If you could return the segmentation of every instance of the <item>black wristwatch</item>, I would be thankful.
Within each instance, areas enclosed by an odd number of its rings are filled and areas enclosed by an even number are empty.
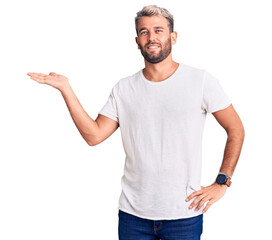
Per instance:
[[[226,186],[230,187],[232,182],[231,181],[230,175],[229,177],[227,174],[219,173],[216,179],[216,182],[221,185],[228,185]]]

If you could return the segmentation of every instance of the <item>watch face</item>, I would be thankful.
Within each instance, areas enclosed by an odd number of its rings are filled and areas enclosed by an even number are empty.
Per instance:
[[[225,175],[221,174],[219,174],[216,180],[217,183],[220,184],[225,184],[227,181],[227,177]]]

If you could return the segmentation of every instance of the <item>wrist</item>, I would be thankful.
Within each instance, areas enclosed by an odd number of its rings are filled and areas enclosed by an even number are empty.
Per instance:
[[[229,187],[225,184],[220,184],[215,181],[214,185],[218,186],[218,187],[227,189]]]
[[[228,175],[227,173],[223,172],[220,171],[218,174],[222,174],[230,178],[231,181],[232,176]]]
[[[69,93],[72,89],[70,84],[68,83],[66,83],[66,84],[59,88],[59,92],[60,91],[62,95]]]
[[[230,187],[232,183],[231,180],[230,176],[226,175],[228,174],[220,173],[220,171],[216,179],[216,183],[220,185],[224,185],[228,187]]]

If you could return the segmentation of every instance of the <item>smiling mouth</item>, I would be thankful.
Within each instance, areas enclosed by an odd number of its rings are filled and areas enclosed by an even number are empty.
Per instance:
[[[160,47],[160,46],[155,45],[157,46],[154,45],[152,46],[146,47],[149,49],[156,49]]]

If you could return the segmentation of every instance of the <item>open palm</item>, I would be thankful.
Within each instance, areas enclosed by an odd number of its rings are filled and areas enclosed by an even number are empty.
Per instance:
[[[41,73],[28,72],[27,75],[29,75],[31,78],[32,79],[39,83],[43,84],[47,84],[61,91],[68,83],[68,78],[62,75],[58,74],[54,72],[50,72],[49,75]]]

